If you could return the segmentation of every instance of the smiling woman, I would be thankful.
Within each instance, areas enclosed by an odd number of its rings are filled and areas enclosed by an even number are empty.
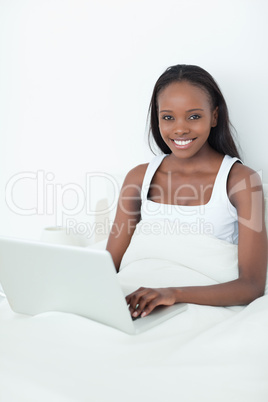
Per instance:
[[[138,166],[129,172],[124,182],[119,200],[115,221],[108,240],[107,249],[112,255],[116,267],[119,271],[122,258],[126,256],[133,245],[132,239],[137,237],[137,228],[145,223],[164,222],[179,222],[178,234],[182,234],[182,228],[197,228],[196,235],[206,236],[201,229],[200,222],[211,229],[209,236],[237,246],[238,262],[237,277],[215,285],[197,286],[193,283],[188,286],[182,286],[180,281],[170,287],[158,288],[142,287],[128,295],[126,299],[133,317],[148,315],[157,305],[171,305],[179,302],[220,306],[225,306],[246,304],[263,295],[266,281],[267,251],[267,238],[264,220],[263,194],[260,177],[252,170],[242,164],[231,133],[228,111],[224,98],[218,86],[209,73],[197,66],[178,65],[168,68],[156,82],[150,105],[151,125],[151,133],[162,154],[157,156],[148,164]],[[152,236],[148,235],[142,242],[142,248],[146,249]],[[119,236],[115,233],[114,227],[122,228]],[[207,264],[202,253],[200,264]],[[181,250],[178,254],[178,263],[183,257]],[[183,238],[179,235],[176,241],[182,242]],[[143,286],[142,276],[139,284]],[[209,251],[205,258],[210,258]],[[168,246],[163,244],[164,249]]]
[[[171,152],[170,148],[164,143],[160,130],[159,124],[161,123],[159,112],[160,108],[159,103],[161,99],[161,94],[172,84],[176,85],[181,84],[191,84],[193,94],[194,96],[194,89],[203,91],[203,101],[207,110],[209,102],[210,112],[215,113],[214,117],[216,120],[212,126],[209,134],[208,143],[216,150],[221,153],[240,158],[238,151],[232,136],[228,110],[225,100],[219,87],[211,75],[206,71],[198,66],[186,65],[177,65],[168,68],[159,78],[155,85],[151,100],[149,112],[150,112],[150,132],[155,142],[162,152],[167,153]],[[201,100],[196,92],[195,97],[192,101],[198,101],[194,108],[185,111],[191,114],[190,119],[194,120],[200,117],[200,112],[204,112],[203,107],[195,109]],[[172,92],[177,92],[174,87]],[[168,98],[169,103],[172,98]],[[180,105],[176,103],[176,108]],[[167,119],[172,118],[167,115]],[[166,110],[167,114],[171,111]]]
[[[190,153],[181,153],[181,157],[188,157],[199,149],[199,152],[204,151],[203,146],[210,147],[207,141],[210,134],[211,128],[217,126],[218,107],[212,110],[208,97],[205,91],[187,82],[175,82],[162,90],[158,96],[159,122],[159,129],[163,140],[171,150],[191,150]],[[197,107],[190,108],[193,104]]]

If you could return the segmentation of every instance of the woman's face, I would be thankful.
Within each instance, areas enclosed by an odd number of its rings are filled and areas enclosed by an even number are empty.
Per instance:
[[[198,154],[209,147],[207,140],[209,136],[211,128],[217,126],[218,108],[213,110],[209,99],[209,95],[202,89],[189,83],[185,82],[175,82],[169,85],[160,92],[158,96],[158,109],[159,127],[162,138],[174,155],[183,158],[189,158]]]

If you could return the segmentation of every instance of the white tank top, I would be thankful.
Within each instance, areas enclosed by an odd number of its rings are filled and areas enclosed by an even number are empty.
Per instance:
[[[163,204],[148,200],[148,193],[153,176],[163,160],[167,155],[164,154],[154,157],[148,166],[143,180],[141,198],[142,202],[141,209],[141,220],[153,222],[161,220],[166,225],[165,230],[169,230],[176,231],[181,234],[202,234],[211,235],[234,244],[238,244],[238,224],[237,211],[230,201],[227,192],[227,180],[231,168],[236,161],[242,162],[237,158],[233,158],[227,155],[224,157],[214,183],[211,197],[208,203],[204,205],[190,206]]]

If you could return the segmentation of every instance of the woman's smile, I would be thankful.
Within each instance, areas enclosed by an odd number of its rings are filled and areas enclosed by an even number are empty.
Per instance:
[[[196,139],[195,138],[193,139],[178,139],[170,140],[174,142],[174,146],[178,149],[187,149],[191,146],[192,142]]]

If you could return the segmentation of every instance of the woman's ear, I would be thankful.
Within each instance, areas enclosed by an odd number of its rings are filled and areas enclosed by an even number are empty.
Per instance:
[[[217,126],[218,118],[218,105],[214,110],[212,114],[212,122],[211,127],[215,127]]]

